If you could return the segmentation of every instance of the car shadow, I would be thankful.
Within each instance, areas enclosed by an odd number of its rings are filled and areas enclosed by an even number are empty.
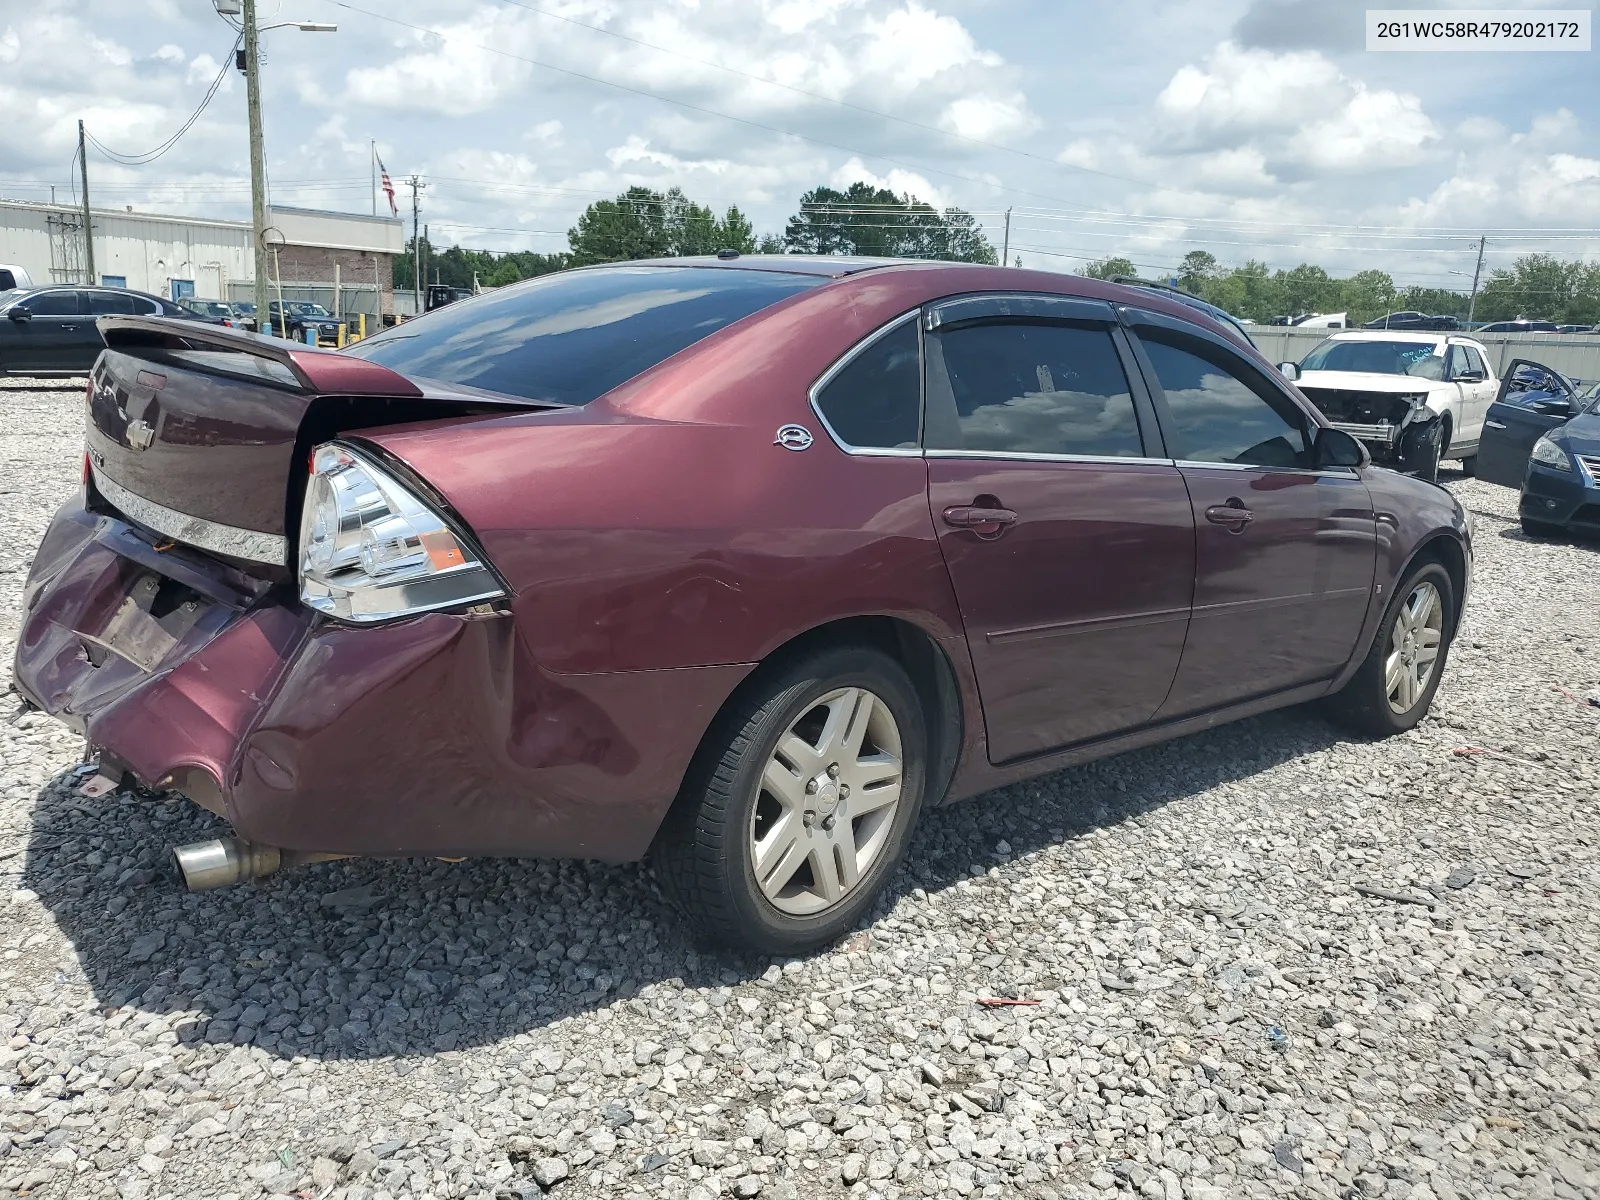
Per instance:
[[[402,1058],[492,1043],[636,994],[645,984],[678,981],[685,987],[731,985],[763,975],[774,961],[697,944],[644,867],[526,860],[347,860],[221,890],[190,895],[164,873],[165,847],[225,834],[225,824],[179,795],[122,791],[94,801],[77,793],[83,775],[66,772],[39,792],[21,883],[45,904],[75,951],[99,1006],[161,1014],[181,1042],[253,1044],[278,1057]],[[1238,781],[1343,739],[1315,710],[1300,707],[1015,784],[924,815],[908,854],[863,928],[917,887],[935,893],[1007,860],[1134,819],[1220,784]]]

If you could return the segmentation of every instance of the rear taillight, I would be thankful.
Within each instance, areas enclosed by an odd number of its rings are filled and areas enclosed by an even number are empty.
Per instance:
[[[302,603],[342,620],[370,623],[502,599],[505,594],[498,580],[476,551],[440,514],[372,460],[347,444],[330,442],[312,451],[300,533],[299,570]]]

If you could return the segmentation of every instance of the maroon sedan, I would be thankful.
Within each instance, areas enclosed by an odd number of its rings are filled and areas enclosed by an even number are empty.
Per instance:
[[[777,954],[819,945],[853,926],[894,869],[924,808],[1068,765],[1317,697],[1372,735],[1409,729],[1430,706],[1470,583],[1471,527],[1455,499],[1436,486],[1374,467],[1233,331],[1160,294],[1063,275],[962,265],[780,257],[617,264],[547,276],[453,305],[338,354],[160,318],[110,318],[89,390],[85,487],[56,516],[33,563],[15,671],[24,694],[101,750],[91,794],[130,780],[183,793],[230,821],[238,835],[177,852],[191,887],[264,873],[286,862],[345,856],[582,856],[617,862],[651,855],[664,882],[702,928],[725,940]]]

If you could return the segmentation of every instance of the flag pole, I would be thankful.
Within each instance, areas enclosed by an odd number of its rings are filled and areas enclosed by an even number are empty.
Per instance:
[[[370,189],[371,199],[372,215],[376,217],[376,162],[375,139],[369,139],[369,173],[371,177],[371,185]]]

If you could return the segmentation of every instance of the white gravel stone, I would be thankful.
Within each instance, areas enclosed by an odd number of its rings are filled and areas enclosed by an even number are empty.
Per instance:
[[[1527,541],[1516,526],[1514,493],[1453,475],[1445,481],[1479,517],[1478,579],[1433,715],[1410,734],[1376,744],[1349,739],[1310,709],[1278,713],[1012,787],[929,815],[869,927],[808,960],[758,961],[695,947],[642,868],[508,861],[334,863],[235,889],[187,896],[160,876],[164,848],[222,832],[223,825],[180,797],[118,793],[90,802],[75,794],[81,739],[0,695],[0,867],[9,901],[0,935],[0,1187],[41,1197],[206,1198],[324,1192],[344,1200],[555,1195],[575,1197],[987,1197],[1067,1200],[1099,1194],[1194,1200],[1271,1196],[1584,1198],[1599,1194],[1600,841],[1595,836],[1600,678],[1600,558],[1593,545]],[[53,508],[78,484],[82,385],[0,381],[0,658],[13,655],[24,573]],[[1039,1001],[988,1009],[980,996]]]

